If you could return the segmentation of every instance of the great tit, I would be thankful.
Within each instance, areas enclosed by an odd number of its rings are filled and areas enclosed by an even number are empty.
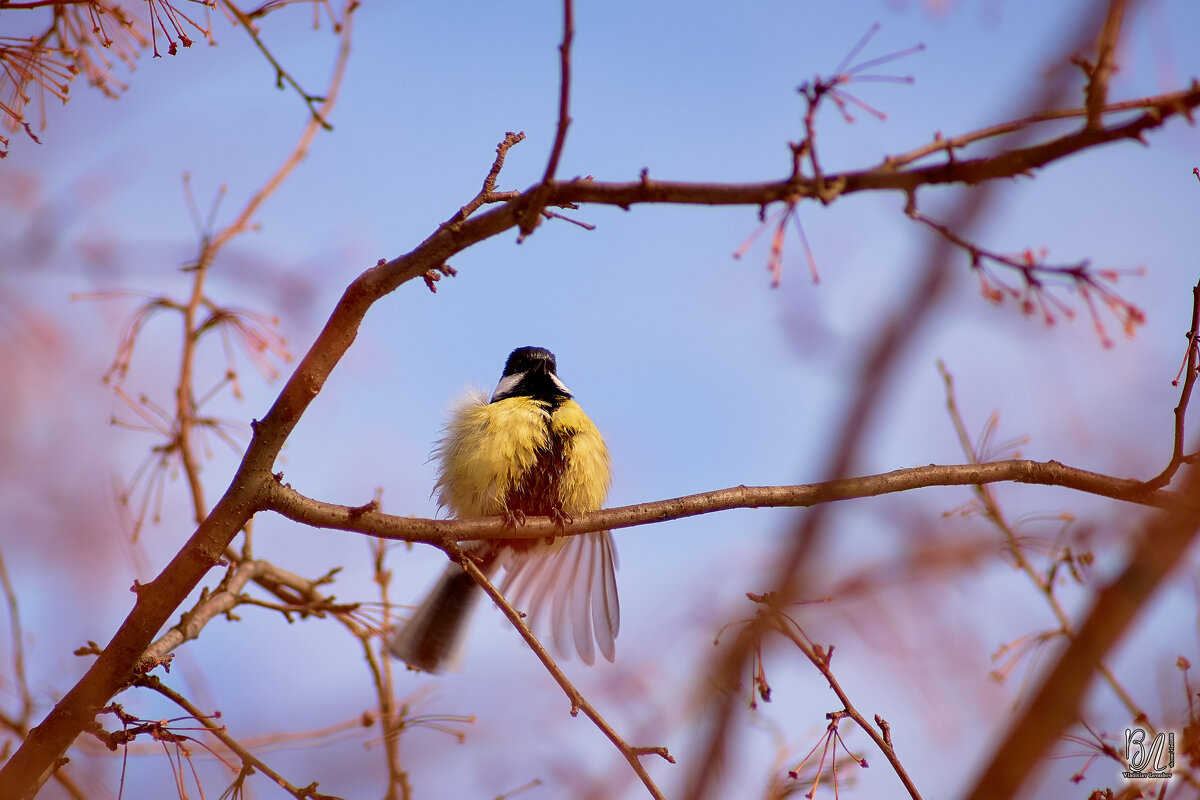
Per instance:
[[[548,516],[561,521],[579,513],[601,509],[610,484],[610,455],[601,434],[557,375],[555,355],[543,347],[521,347],[510,353],[491,400],[475,390],[457,402],[445,433],[433,452],[439,468],[435,491],[440,506],[459,519],[504,515],[511,524],[520,524],[525,516]],[[527,613],[534,626],[549,629],[557,652],[566,657],[570,642],[585,664],[593,664],[596,646],[609,662],[614,659],[619,623],[615,547],[609,530],[579,536],[482,541],[464,548],[489,578],[501,567],[505,572],[499,588],[514,607]],[[415,669],[438,673],[457,650],[468,615],[481,591],[458,563],[451,563],[412,617],[390,641],[390,652]]]

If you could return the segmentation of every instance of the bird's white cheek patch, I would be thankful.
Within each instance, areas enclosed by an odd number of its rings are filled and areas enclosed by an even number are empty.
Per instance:
[[[556,387],[566,396],[570,397],[573,395],[556,374],[552,373],[551,372],[550,377]]]
[[[496,387],[491,399],[492,402],[509,394],[513,391],[524,376],[525,373],[519,373],[512,375],[507,375],[501,378]]]

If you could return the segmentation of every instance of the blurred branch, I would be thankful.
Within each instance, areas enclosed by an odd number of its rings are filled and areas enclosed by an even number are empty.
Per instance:
[[[1107,97],[1109,78],[1116,67],[1115,56],[1119,41],[1125,7],[1125,0],[1110,0],[1105,20],[1096,45],[1096,64],[1089,70],[1089,82],[1086,90],[1087,124],[1090,129],[1098,127]]]
[[[973,800],[1013,798],[1049,748],[1079,716],[1081,704],[1098,666],[1172,569],[1183,562],[1186,552],[1200,533],[1200,468],[1190,467],[1181,490],[1165,513],[1153,517],[1132,541],[1126,565],[1118,577],[1098,592],[1084,620],[1050,672],[995,751],[989,764],[981,772],[969,796]]]
[[[378,641],[377,630],[359,625],[346,615],[338,616],[359,639],[371,674],[379,705],[388,778],[385,800],[397,800],[411,797],[412,792],[407,773],[402,766],[399,753],[399,738],[404,726],[402,717],[395,700],[393,678],[393,661],[389,654],[379,652],[375,645]],[[385,541],[373,539],[369,542],[371,551],[374,579],[379,589],[381,605],[384,611],[384,628],[388,628],[388,613],[391,607],[389,592],[391,575],[385,564],[388,549]]]
[[[1076,636],[1075,626],[1055,593],[1055,572],[1052,568],[1044,575],[1036,569],[1027,556],[1025,547],[1008,521],[990,486],[976,485],[974,489],[986,519],[1002,534],[1008,551],[1018,567],[1034,585],[1047,603],[1059,627],[1051,635],[1061,635],[1072,641]],[[952,376],[940,360],[937,366],[945,384],[947,407],[964,452],[973,463],[977,463],[980,455],[970,440],[956,401]],[[1098,661],[1094,667],[1128,712],[1131,719],[1149,724],[1149,718],[1104,662]],[[1061,555],[1052,552],[1056,564],[1060,563]],[[1040,641],[1049,641],[1048,636]]]
[[[20,615],[18,597],[10,578],[3,554],[0,552],[0,588],[2,588],[8,610],[10,633],[12,649],[11,655],[14,675],[19,702],[19,708],[14,718],[6,714],[0,715],[0,722],[11,729],[23,735],[31,720],[33,709],[33,698],[28,685],[24,647],[24,635]]]

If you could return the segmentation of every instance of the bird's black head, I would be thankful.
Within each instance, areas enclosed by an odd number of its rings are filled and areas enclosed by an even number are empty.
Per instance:
[[[507,376],[530,372],[541,372],[556,373],[556,360],[554,354],[546,348],[528,346],[515,349],[509,356],[505,365],[503,376]]]
[[[556,360],[554,354],[546,348],[529,346],[516,349],[509,355],[501,378],[491,399],[492,402],[515,396],[525,396],[557,402],[572,397],[571,393],[558,377],[556,373]]]

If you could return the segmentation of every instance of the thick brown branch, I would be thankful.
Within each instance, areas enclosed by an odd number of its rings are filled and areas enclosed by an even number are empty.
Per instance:
[[[625,183],[606,183],[580,179],[556,184],[550,203],[601,203],[628,207],[638,203],[664,203],[718,205],[760,205],[803,197],[834,197],[855,192],[892,190],[909,193],[922,186],[954,183],[972,185],[996,179],[1024,175],[1072,154],[1100,145],[1126,139],[1140,140],[1143,134],[1160,126],[1170,117],[1187,114],[1200,105],[1200,83],[1194,82],[1188,90],[1164,95],[1152,99],[1142,114],[1126,122],[1094,130],[1084,129],[1026,147],[1003,151],[994,156],[954,161],[950,163],[899,169],[887,166],[824,176],[825,194],[821,195],[815,181],[798,176],[783,181],[741,184],[694,183],[662,181],[633,181]]]
[[[333,504],[305,497],[287,485],[275,483],[263,499],[264,507],[306,525],[358,532],[392,540],[439,545],[449,537],[457,541],[499,539],[536,539],[551,535],[575,535],[594,531],[635,526],[738,508],[783,507],[807,507],[830,502],[908,491],[924,487],[986,484],[1005,481],[1058,486],[1153,507],[1165,507],[1175,496],[1163,490],[1147,492],[1139,481],[1111,477],[1049,461],[1012,460],[982,464],[936,465],[903,469],[881,474],[797,486],[736,487],[665,500],[580,514],[565,522],[545,517],[529,517],[518,528],[509,527],[502,517],[461,520],[436,520],[388,515],[377,511]]]

